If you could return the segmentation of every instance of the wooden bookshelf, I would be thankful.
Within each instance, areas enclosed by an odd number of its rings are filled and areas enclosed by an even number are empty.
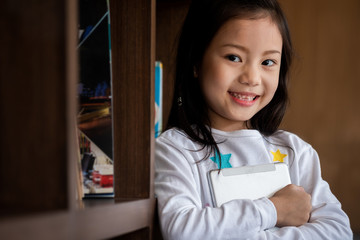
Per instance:
[[[153,187],[154,115],[154,83],[156,19],[156,0],[110,0],[111,35],[112,47],[114,160],[115,198],[111,200],[78,200],[76,192],[76,163],[78,157],[76,143],[76,127],[78,66],[76,49],[77,35],[77,8],[76,1],[49,0],[42,2],[5,0],[0,3],[0,25],[3,32],[0,42],[1,58],[0,71],[1,77],[0,94],[0,140],[0,237],[6,239],[152,239],[155,203]]]
[[[1,78],[0,95],[0,236],[5,239],[161,239],[155,212],[155,203],[153,186],[154,118],[154,74],[155,60],[161,60],[164,64],[164,121],[170,109],[171,91],[173,84],[175,45],[168,44],[175,41],[190,0],[110,0],[111,39],[112,47],[112,81],[115,199],[80,200],[76,193],[78,152],[76,130],[77,98],[77,84],[79,77],[79,68],[77,50],[77,23],[78,11],[76,1],[47,0],[41,3],[23,0],[17,1],[5,0],[0,2],[0,26],[3,32],[0,42],[0,74]]]

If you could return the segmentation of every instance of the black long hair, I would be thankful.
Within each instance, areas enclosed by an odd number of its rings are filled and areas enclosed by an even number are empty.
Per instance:
[[[176,68],[174,92],[174,96],[171,109],[166,128],[169,129],[175,127],[181,129],[193,140],[201,144],[204,148],[208,148],[208,153],[204,158],[208,158],[211,153],[215,154],[219,152],[218,146],[211,133],[211,125],[207,110],[207,106],[198,80],[194,75],[194,71],[200,64],[204,54],[211,41],[217,32],[223,24],[233,18],[248,19],[257,19],[270,16],[274,22],[278,27],[282,37],[283,43],[278,87],[273,98],[268,105],[262,109],[250,119],[248,124],[253,129],[257,129],[263,136],[268,136],[274,133],[278,128],[283,118],[288,102],[288,92],[287,88],[288,80],[288,74],[292,59],[293,51],[287,21],[277,1],[275,0],[192,0],[178,40],[178,47],[176,61]]]

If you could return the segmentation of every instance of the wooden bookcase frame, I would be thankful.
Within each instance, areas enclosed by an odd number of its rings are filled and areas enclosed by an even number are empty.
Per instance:
[[[0,40],[0,85],[0,237],[6,239],[161,239],[158,228],[158,221],[154,221],[155,203],[153,186],[154,170],[154,79],[155,59],[164,62],[164,120],[167,117],[170,107],[174,68],[174,47],[168,43],[175,40],[188,6],[189,0],[110,0],[112,54],[114,155],[115,200],[87,200],[85,206],[76,193],[77,173],[76,164],[78,160],[76,128],[78,66],[77,47],[77,1],[70,0],[20,1],[5,0],[0,2],[0,28],[2,32]],[[159,36],[156,42],[155,35]]]
[[[77,159],[76,134],[76,85],[78,77],[78,69],[76,49],[77,35],[77,8],[76,1],[68,0],[64,1],[52,0],[37,2],[22,0],[16,2],[5,0],[0,3],[0,25],[3,32],[0,42],[1,58],[1,112],[0,209],[0,237],[7,239],[151,239],[153,224],[155,202],[153,189],[154,111],[155,24],[155,0],[110,0],[113,82],[113,105],[115,201],[92,201],[91,207],[81,208],[76,196],[76,163]]]

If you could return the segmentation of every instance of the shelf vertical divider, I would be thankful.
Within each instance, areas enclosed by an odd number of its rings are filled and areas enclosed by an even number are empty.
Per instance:
[[[112,77],[113,107],[114,169],[114,188],[116,201],[153,198],[152,187],[153,144],[154,138],[154,79],[155,57],[155,0],[141,0],[110,0],[111,41],[112,47]]]

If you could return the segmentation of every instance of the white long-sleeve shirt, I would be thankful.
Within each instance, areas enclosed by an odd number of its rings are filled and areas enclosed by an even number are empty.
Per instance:
[[[213,135],[218,144],[222,160],[222,167],[235,167],[271,163],[275,161],[283,161],[288,164],[291,181],[294,185],[302,186],[312,197],[312,210],[309,222],[299,227],[292,227],[274,228],[277,221],[276,208],[268,198],[263,198],[255,200],[235,200],[225,203],[220,207],[214,207],[209,187],[207,175],[210,170],[218,169],[218,160],[213,156],[201,161],[206,154],[206,149],[201,150],[201,146],[188,138],[184,132],[176,129],[170,129],[157,138],[155,154],[155,191],[158,202],[159,215],[163,237],[167,239],[185,239],[189,240],[202,239],[292,239],[316,240],[325,239],[338,240],[352,239],[352,234],[348,217],[342,210],[339,202],[331,192],[329,186],[321,177],[320,163],[316,151],[308,144],[295,135],[285,131],[278,131],[270,137],[264,138],[257,130],[243,130],[232,132],[224,132],[212,128]]]

